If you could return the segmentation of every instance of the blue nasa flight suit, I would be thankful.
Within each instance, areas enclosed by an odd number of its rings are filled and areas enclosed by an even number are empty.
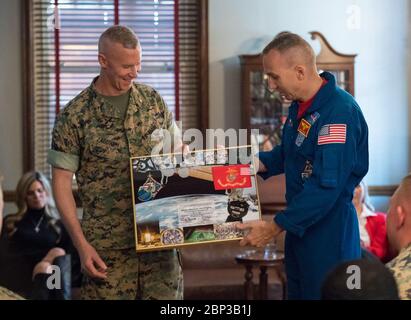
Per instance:
[[[286,177],[286,191],[287,209],[277,214],[274,219],[277,224],[286,231],[285,248],[285,260],[287,276],[288,299],[320,299],[321,284],[327,273],[334,267],[343,261],[360,258],[361,253],[358,223],[356,212],[352,204],[353,191],[368,171],[368,128],[360,108],[352,96],[337,86],[334,77],[331,73],[325,72],[320,75],[328,81],[319,91],[303,118],[309,125],[309,131],[300,130],[305,134],[299,132],[300,120],[297,120],[298,103],[294,101],[290,108],[288,117],[283,129],[282,144],[267,152],[261,152],[257,155],[268,170],[262,174],[263,178],[284,173]],[[330,125],[346,125],[346,134],[345,139],[339,135],[333,144],[333,134],[327,138]],[[319,142],[320,136],[326,139]]]

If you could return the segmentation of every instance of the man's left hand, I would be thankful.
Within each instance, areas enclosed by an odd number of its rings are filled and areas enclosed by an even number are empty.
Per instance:
[[[253,246],[262,247],[269,243],[273,238],[279,234],[283,230],[274,222],[269,222],[262,220],[257,221],[253,221],[245,223],[239,223],[236,227],[241,230],[249,230],[249,233],[240,241],[240,245],[243,246],[249,244]]]

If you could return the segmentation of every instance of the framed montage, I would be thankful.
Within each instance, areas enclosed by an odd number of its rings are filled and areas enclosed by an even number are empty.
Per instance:
[[[206,242],[216,242],[242,239],[243,233],[235,228],[235,223],[261,219],[261,214],[256,179],[256,174],[250,145],[242,147],[222,148],[211,150],[201,150],[190,152],[185,155],[178,153],[157,155],[131,158],[130,162],[135,229],[136,251],[143,251],[160,250],[182,246],[198,244]]]

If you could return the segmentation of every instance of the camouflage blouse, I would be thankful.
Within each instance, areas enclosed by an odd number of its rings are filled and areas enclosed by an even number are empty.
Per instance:
[[[411,300],[411,242],[406,248],[402,249],[397,257],[387,264],[387,266],[393,273],[397,283],[400,298],[403,300]]]
[[[97,95],[93,84],[96,78],[91,85],[72,100],[68,104],[57,117],[52,136],[52,145],[48,155],[48,163],[55,167],[69,170],[75,174],[77,180],[79,195],[82,202],[83,212],[82,226],[84,233],[90,244],[99,249],[119,249],[130,248],[134,246],[134,234],[129,157],[149,155],[156,143],[151,136],[155,129],[166,129],[173,131],[176,127],[162,97],[151,87],[141,84],[134,83],[131,89],[130,99],[125,119],[121,112]]]

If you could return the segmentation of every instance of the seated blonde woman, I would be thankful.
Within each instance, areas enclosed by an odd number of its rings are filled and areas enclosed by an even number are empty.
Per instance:
[[[30,293],[27,297],[34,299],[44,300],[65,298],[62,295],[62,290],[52,291],[48,289],[46,284],[51,272],[51,265],[57,257],[65,255],[62,249],[54,248],[48,252],[48,254],[38,263],[35,266],[32,273],[32,289]],[[0,300],[22,300],[24,298],[16,293],[2,286],[4,284],[0,280]],[[0,237],[2,228],[4,203],[1,183],[2,181],[2,177],[0,174]],[[3,255],[6,248],[3,245],[0,249],[1,256],[0,260],[4,264],[10,263]],[[12,278],[12,274],[6,274],[5,277]],[[13,267],[9,269],[12,272],[20,269],[13,269]],[[17,274],[17,278],[22,275]]]
[[[76,273],[76,279],[80,273],[80,267],[77,252],[76,252],[69,236],[60,220],[54,201],[48,179],[41,173],[34,170],[23,175],[19,181],[16,190],[16,202],[18,210],[17,213],[6,216],[3,222],[3,229],[9,242],[9,251],[16,255],[24,257],[24,261],[34,273],[43,270],[47,270],[48,265],[60,263],[59,267],[65,269],[70,275],[70,269]],[[65,254],[72,254],[73,261],[77,264],[71,269],[70,261],[62,257],[71,258]],[[69,296],[69,288],[67,288],[67,299]],[[68,276],[68,280],[72,275]]]
[[[70,247],[70,239],[65,231],[63,226],[58,219],[58,214],[51,192],[50,184],[43,174],[34,170],[23,175],[18,183],[16,191],[16,202],[18,209],[17,213],[8,215],[4,219],[4,229],[8,238],[13,245],[12,247],[21,254],[33,260],[33,266],[49,253],[50,250],[58,251],[61,255],[65,255],[65,248]]]

